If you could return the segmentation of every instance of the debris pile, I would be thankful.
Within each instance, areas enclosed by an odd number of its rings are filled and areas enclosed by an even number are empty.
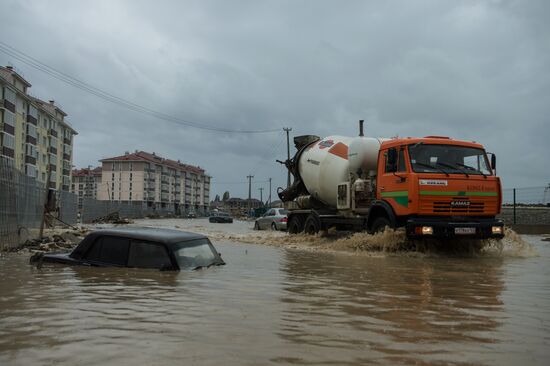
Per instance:
[[[18,250],[26,249],[31,252],[43,252],[66,251],[73,249],[84,237],[89,230],[83,229],[79,230],[70,230],[66,231],[39,239],[35,239],[27,240]]]
[[[98,218],[92,221],[92,223],[97,224],[113,224],[118,225],[122,224],[122,225],[134,223],[132,221],[126,218],[121,218],[118,211],[107,214],[107,215]]]

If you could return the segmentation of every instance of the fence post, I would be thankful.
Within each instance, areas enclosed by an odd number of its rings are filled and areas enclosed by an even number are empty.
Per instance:
[[[516,223],[516,188],[513,188],[513,220],[514,226]]]

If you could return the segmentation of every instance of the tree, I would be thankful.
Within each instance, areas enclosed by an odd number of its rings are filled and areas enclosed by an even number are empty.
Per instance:
[[[220,200],[220,196],[217,194],[216,194],[214,202],[219,202]]]
[[[223,195],[223,200],[224,202],[228,200],[230,197],[230,195],[228,191],[225,191]]]

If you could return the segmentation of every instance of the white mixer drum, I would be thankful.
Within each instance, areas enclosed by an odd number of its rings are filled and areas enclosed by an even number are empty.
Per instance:
[[[329,136],[311,145],[302,153],[299,163],[299,171],[302,179],[309,193],[315,198],[334,208],[337,204],[337,188],[338,184],[349,180],[349,164],[348,155],[349,145],[353,138],[342,136]]]

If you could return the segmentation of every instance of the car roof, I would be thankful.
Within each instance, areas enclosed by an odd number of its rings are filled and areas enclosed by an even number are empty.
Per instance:
[[[118,228],[97,230],[89,234],[88,236],[111,236],[124,237],[134,239],[138,239],[163,243],[168,244],[197,239],[206,238],[205,235],[189,232],[177,230],[159,228],[137,227],[130,227],[126,228]]]

